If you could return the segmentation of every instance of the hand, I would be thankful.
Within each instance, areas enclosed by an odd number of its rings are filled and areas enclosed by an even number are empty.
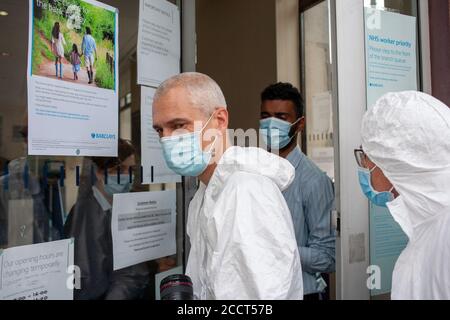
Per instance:
[[[158,265],[158,272],[164,272],[172,269],[176,267],[176,259],[168,257],[160,259],[157,261]]]

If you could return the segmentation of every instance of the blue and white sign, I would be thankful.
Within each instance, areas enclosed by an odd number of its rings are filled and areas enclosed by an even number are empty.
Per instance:
[[[16,247],[0,250],[0,300],[14,300],[18,301],[27,300],[41,301],[48,300],[73,300],[73,290],[80,284],[80,277],[79,268],[74,265],[74,239],[68,239],[59,241]]]
[[[418,89],[417,64],[417,30],[415,17],[369,8],[365,8],[366,64],[367,90],[367,104],[368,108],[372,107],[378,99],[386,93]],[[371,290],[373,296],[389,293],[391,290],[393,269],[400,254],[407,245],[408,239],[387,209],[382,208],[371,205],[370,210],[370,265],[379,267],[381,274],[381,287]]]
[[[380,97],[389,92],[394,92],[418,89],[417,66],[417,51],[416,42],[417,36],[416,19],[415,17],[368,8],[365,9],[366,21],[366,64],[367,86],[367,97],[368,107],[371,107]]]

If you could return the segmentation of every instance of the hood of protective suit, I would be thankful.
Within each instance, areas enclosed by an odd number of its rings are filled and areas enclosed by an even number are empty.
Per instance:
[[[410,91],[387,94],[381,98],[377,102],[365,115],[362,124],[362,133],[363,149],[368,156],[383,172],[399,193],[400,197],[388,204],[389,210],[411,240],[415,228],[433,219],[438,219],[444,215],[450,215],[450,109],[440,101],[424,93]]]
[[[260,148],[246,148],[232,147],[225,152],[216,169],[214,174],[214,178],[217,183],[215,185],[219,187],[232,175],[236,172],[245,172],[247,173],[261,175],[271,179],[278,187],[283,192],[291,185],[295,177],[295,168],[286,160]]]

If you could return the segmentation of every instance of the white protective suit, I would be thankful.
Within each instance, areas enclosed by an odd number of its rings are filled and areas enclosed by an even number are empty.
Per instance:
[[[201,184],[198,191],[190,204],[187,229],[191,244],[191,248],[186,273],[191,277],[194,284],[194,292],[196,299],[207,300],[277,300],[286,299],[299,300],[303,298],[302,270],[291,215],[282,193],[293,181],[296,172],[289,162],[261,149],[249,148],[231,147],[223,155],[208,185]]]
[[[392,281],[392,300],[450,299],[450,109],[445,105],[431,96],[418,92],[387,93],[365,115],[362,126],[363,148],[370,159],[379,167],[401,195],[388,205],[389,210],[409,238],[409,242],[396,263]]]

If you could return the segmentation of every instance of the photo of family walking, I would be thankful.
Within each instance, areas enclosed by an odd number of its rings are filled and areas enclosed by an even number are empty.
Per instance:
[[[33,36],[32,59],[32,75],[41,76],[79,84],[107,89],[115,89],[115,35],[115,13],[111,11],[82,0],[33,0]]]

